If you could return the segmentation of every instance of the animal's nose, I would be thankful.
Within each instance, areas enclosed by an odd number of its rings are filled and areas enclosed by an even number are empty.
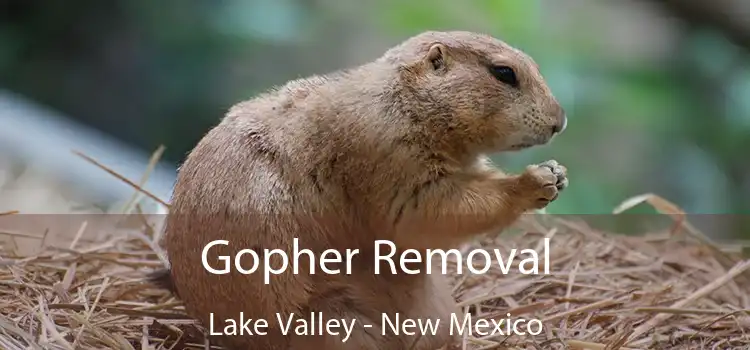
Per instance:
[[[561,109],[560,112],[559,116],[558,121],[553,127],[553,134],[559,134],[563,132],[566,129],[567,125],[567,118],[566,113],[565,111]]]

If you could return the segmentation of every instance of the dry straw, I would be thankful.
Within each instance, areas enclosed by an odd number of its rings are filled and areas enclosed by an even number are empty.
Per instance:
[[[483,275],[466,274],[453,277],[453,290],[458,304],[481,319],[534,318],[543,321],[543,332],[536,336],[466,336],[458,348],[467,349],[750,349],[750,327],[748,291],[750,262],[723,251],[688,223],[679,208],[656,196],[646,195],[627,201],[614,212],[619,213],[645,201],[676,223],[668,230],[631,237],[600,232],[581,221],[545,217],[524,219],[522,234],[487,238],[476,242],[468,248],[498,249],[505,254],[511,249],[540,248],[544,237],[551,237],[550,275],[502,274],[497,268]],[[180,302],[164,291],[145,283],[144,276],[162,265],[154,246],[154,230],[145,229],[113,236],[105,241],[84,243],[80,238],[85,228],[81,228],[75,238],[65,247],[49,247],[41,254],[28,257],[16,256],[11,246],[0,255],[0,349],[219,349],[204,339],[204,329],[185,316]],[[137,184],[125,181],[145,195],[153,197]],[[90,161],[119,177],[116,173],[86,157]]]

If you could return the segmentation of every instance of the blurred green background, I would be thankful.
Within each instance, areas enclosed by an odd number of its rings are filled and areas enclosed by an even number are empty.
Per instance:
[[[624,198],[654,191],[692,213],[750,213],[750,58],[750,2],[742,0],[709,2],[692,0],[476,0],[344,1],[340,0],[108,1],[90,0],[64,1],[0,0],[0,87],[25,96],[147,152],[166,145],[165,160],[177,166],[185,154],[231,105],[287,80],[358,64],[375,58],[388,47],[423,30],[457,29],[487,32],[533,55],[569,115],[569,129],[549,146],[500,157],[501,164],[514,172],[531,163],[553,158],[568,166],[572,185],[547,212],[584,214],[609,213]]]

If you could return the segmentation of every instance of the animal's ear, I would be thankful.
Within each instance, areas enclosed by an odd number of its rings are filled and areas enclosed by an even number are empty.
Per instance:
[[[447,61],[447,50],[446,46],[440,43],[434,43],[430,48],[427,53],[425,57],[425,62],[431,69],[435,70],[439,70],[445,68]]]

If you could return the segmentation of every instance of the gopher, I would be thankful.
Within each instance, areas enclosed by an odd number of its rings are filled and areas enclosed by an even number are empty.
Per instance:
[[[404,319],[447,319],[458,313],[446,277],[441,274],[374,272],[373,248],[375,240],[390,240],[399,249],[453,249],[479,235],[501,232],[527,211],[547,207],[568,184],[565,167],[552,160],[529,166],[520,174],[507,174],[492,166],[487,155],[547,144],[567,127],[567,117],[542,76],[535,61],[525,53],[492,36],[465,31],[427,32],[411,37],[374,60],[357,67],[292,81],[231,107],[222,120],[193,148],[179,170],[161,244],[167,254],[170,267],[152,275],[152,280],[169,289],[184,302],[187,313],[220,333],[216,339],[230,349],[300,350],[315,349],[427,350],[448,346],[455,340],[444,326],[434,334],[396,335],[381,323],[383,316]],[[214,240],[226,240],[229,244],[212,246],[205,259],[216,268],[221,256],[235,256],[241,249],[279,249],[291,256],[295,237],[299,246],[317,254],[329,249],[359,249],[349,272],[323,273],[308,256],[300,259],[299,271],[289,268],[265,281],[262,273],[242,274],[235,269],[225,274],[211,274],[201,263],[205,247]],[[285,334],[277,319],[292,314],[305,318],[322,314],[322,322],[339,319],[356,321],[348,338],[343,332],[307,335]],[[263,334],[226,334],[223,321],[239,318],[268,321]],[[248,253],[240,259],[247,270],[254,264]],[[282,266],[280,255],[272,256],[267,265]],[[259,272],[267,264],[261,258]]]

